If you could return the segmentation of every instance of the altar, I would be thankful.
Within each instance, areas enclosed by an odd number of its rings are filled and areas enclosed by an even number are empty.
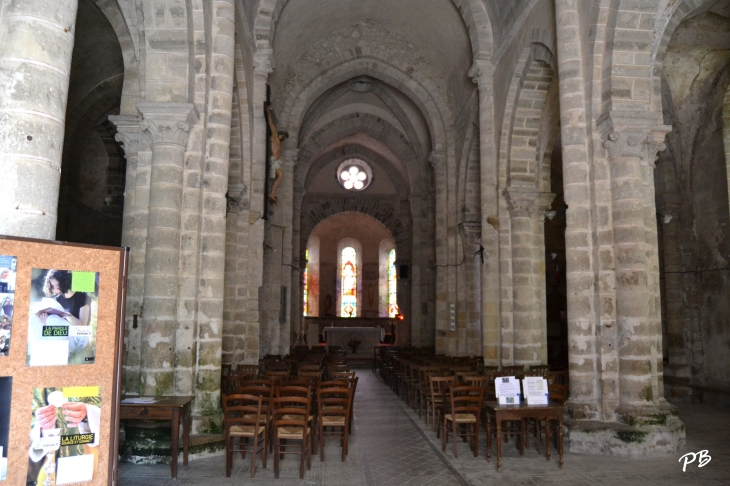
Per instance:
[[[323,329],[326,342],[330,346],[339,346],[351,354],[353,349],[349,346],[349,342],[359,341],[356,354],[364,354],[371,355],[373,346],[379,346],[385,337],[385,329],[377,327],[327,327]]]

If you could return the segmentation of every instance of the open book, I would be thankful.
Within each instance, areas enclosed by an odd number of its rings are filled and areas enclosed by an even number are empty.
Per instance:
[[[71,316],[71,314],[63,309],[63,308],[56,300],[52,298],[47,297],[38,302],[32,305],[32,314],[38,315],[44,313],[51,315],[55,315],[63,318],[64,317]]]

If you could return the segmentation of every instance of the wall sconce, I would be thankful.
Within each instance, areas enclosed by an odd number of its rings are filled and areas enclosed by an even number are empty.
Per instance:
[[[558,212],[554,210],[550,210],[545,213],[548,220],[552,221],[555,217],[557,213]]]

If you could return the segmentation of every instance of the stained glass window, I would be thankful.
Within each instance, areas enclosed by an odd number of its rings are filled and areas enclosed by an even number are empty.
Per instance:
[[[308,313],[308,284],[309,262],[308,264],[309,256],[309,251],[308,248],[305,252],[305,260],[306,262],[303,274],[303,316],[307,317]]]
[[[388,259],[388,317],[395,317],[399,312],[397,301],[397,279],[395,262],[396,258],[395,248],[389,252]]]
[[[357,255],[356,250],[352,247],[347,247],[342,250],[341,257],[341,306],[340,317],[353,317],[357,316]]]

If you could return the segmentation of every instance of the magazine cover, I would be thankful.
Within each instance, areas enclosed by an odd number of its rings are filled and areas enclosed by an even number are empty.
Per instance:
[[[5,255],[0,255],[0,356],[8,356],[10,349],[15,287],[16,279],[17,257]]]
[[[93,481],[98,465],[101,398],[98,386],[87,387],[37,388],[33,390],[28,473],[27,482],[32,484],[51,486]]]
[[[6,480],[7,474],[8,455],[10,418],[12,383],[12,377],[0,377],[0,481]]]
[[[74,364],[93,364],[95,360],[98,305],[99,273],[92,272],[51,269],[32,269],[31,283],[27,360],[27,366],[52,366]]]

